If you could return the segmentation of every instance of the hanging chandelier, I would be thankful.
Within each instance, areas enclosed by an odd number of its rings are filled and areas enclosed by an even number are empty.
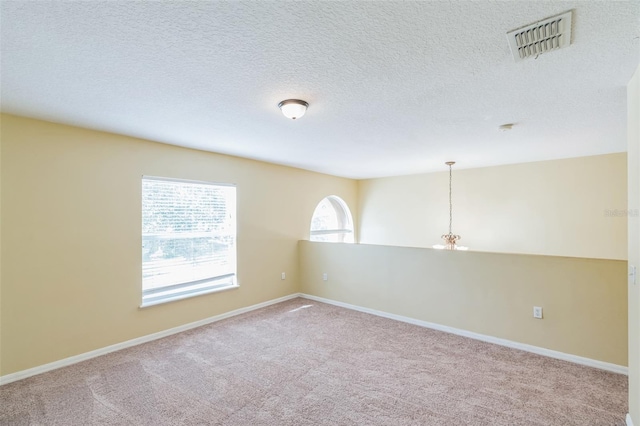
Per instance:
[[[456,245],[457,241],[461,239],[460,235],[453,234],[452,229],[452,166],[456,163],[452,161],[449,161],[445,163],[449,168],[449,232],[441,236],[445,243],[444,245],[435,245],[432,247],[437,249],[456,250],[467,250],[467,247]]]

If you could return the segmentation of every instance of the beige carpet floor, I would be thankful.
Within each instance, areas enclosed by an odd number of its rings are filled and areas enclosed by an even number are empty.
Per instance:
[[[0,425],[349,425],[510,425],[606,426],[623,425],[627,407],[627,377],[619,375],[303,299],[295,299],[257,311],[0,387]]]

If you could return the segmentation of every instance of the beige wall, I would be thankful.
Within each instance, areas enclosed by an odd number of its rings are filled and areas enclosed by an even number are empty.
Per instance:
[[[2,239],[1,235],[2,211],[2,136],[2,121],[0,118],[0,376],[2,375],[1,371],[2,359],[2,353],[3,349],[2,344],[2,279]]]
[[[629,187],[628,198],[629,210],[637,212],[640,207],[640,68],[639,66],[628,86],[628,183]],[[635,425],[640,425],[640,276],[636,276],[636,285],[630,284],[628,296],[629,300],[628,310],[629,314],[629,384],[630,414]],[[629,217],[629,237],[628,254],[629,264],[635,266],[640,270],[640,218],[632,213]]]
[[[627,216],[607,217],[604,210],[623,210],[627,209],[626,153],[485,168],[453,170],[453,199],[454,205],[453,232],[463,236],[460,244],[479,251],[538,254],[611,259],[626,259]],[[359,181],[360,243],[420,247],[428,247],[442,243],[440,236],[448,232],[448,172],[435,173]]]
[[[311,217],[317,203],[326,195],[339,195],[348,203],[356,217],[356,182],[281,166],[165,145],[116,135],[5,115],[2,119],[1,186],[2,282],[0,375],[4,375],[296,292],[299,280],[297,241],[308,238]],[[141,175],[237,183],[238,215],[238,269],[239,289],[141,309]],[[281,281],[279,274],[287,272],[287,281]]]
[[[357,201],[362,207],[362,240],[382,244],[431,246],[446,229],[446,173],[362,181],[354,181],[248,160],[181,148],[110,134],[6,115],[0,120],[0,232],[2,237],[0,283],[0,376],[299,291],[334,299],[521,342],[624,365],[627,357],[620,354],[627,326],[616,324],[627,317],[618,283],[623,282],[623,262],[479,253],[453,253],[396,247],[301,244],[300,260],[296,241],[308,238],[309,221],[316,205],[325,195],[336,194],[348,203],[358,226]],[[620,170],[625,170],[625,154],[454,172],[457,213],[459,200],[474,208],[480,218],[456,213],[454,229],[464,235],[465,243],[479,250],[518,251],[518,244],[529,243],[527,227],[537,230],[539,251],[574,256],[625,258],[600,234],[606,230],[615,235],[627,231],[624,217],[604,218],[604,209],[626,209],[626,199],[620,200]],[[238,187],[238,247],[239,289],[140,310],[140,176],[150,175],[236,183]],[[605,242],[600,257],[593,253],[597,248],[575,236],[582,223],[597,223],[590,235]],[[495,247],[503,228],[517,235],[502,248]],[[531,306],[543,305],[546,318],[542,322],[531,319]],[[563,261],[573,266],[558,275],[541,280],[540,274],[565,268]],[[563,204],[563,194],[580,189],[572,203],[581,207]],[[592,346],[584,342],[584,330],[598,334]],[[320,269],[330,274],[329,283],[318,282]],[[478,236],[466,228],[484,223]],[[515,190],[520,185],[529,189],[526,194]],[[610,280],[607,287],[593,277]],[[538,208],[540,201],[556,208]],[[499,280],[491,274],[502,267]],[[582,185],[601,195],[593,197]],[[336,252],[323,252],[325,246],[335,248]],[[559,176],[571,181],[557,184]],[[555,234],[563,231],[567,241]],[[288,280],[279,280],[284,270]],[[509,197],[501,195],[506,186]]]
[[[467,252],[374,245],[359,245],[320,243],[301,241],[299,245],[302,292],[360,306],[571,354],[620,365],[627,365],[627,312],[626,261],[544,256]],[[543,306],[544,320],[532,318],[533,306]],[[328,273],[328,281],[322,281],[322,273]]]

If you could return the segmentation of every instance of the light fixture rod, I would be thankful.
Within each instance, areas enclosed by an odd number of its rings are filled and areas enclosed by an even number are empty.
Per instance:
[[[444,248],[450,250],[454,250],[458,249],[456,242],[462,238],[458,235],[453,234],[452,229],[452,212],[453,208],[452,199],[452,166],[456,163],[452,161],[449,161],[445,163],[449,168],[449,230],[448,234],[442,235],[442,239],[446,242]]]
[[[452,234],[452,165],[456,163],[454,162],[446,162],[446,163],[449,167],[449,208],[450,212],[449,217],[449,234]]]

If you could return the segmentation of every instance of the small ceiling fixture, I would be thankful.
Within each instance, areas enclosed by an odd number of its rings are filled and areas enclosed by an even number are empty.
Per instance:
[[[288,99],[280,102],[278,105],[285,117],[289,118],[293,120],[302,117],[305,113],[309,105],[308,103],[302,100],[294,99]]]
[[[438,249],[455,250],[466,250],[469,248],[462,246],[457,246],[456,242],[461,239],[461,235],[456,235],[452,233],[452,166],[456,163],[452,161],[449,161],[445,163],[449,168],[449,230],[448,234],[441,235],[441,238],[445,241],[445,245],[435,245],[432,247]]]
[[[513,129],[514,123],[509,123],[501,125],[498,128],[499,131],[504,132],[508,131]]]

